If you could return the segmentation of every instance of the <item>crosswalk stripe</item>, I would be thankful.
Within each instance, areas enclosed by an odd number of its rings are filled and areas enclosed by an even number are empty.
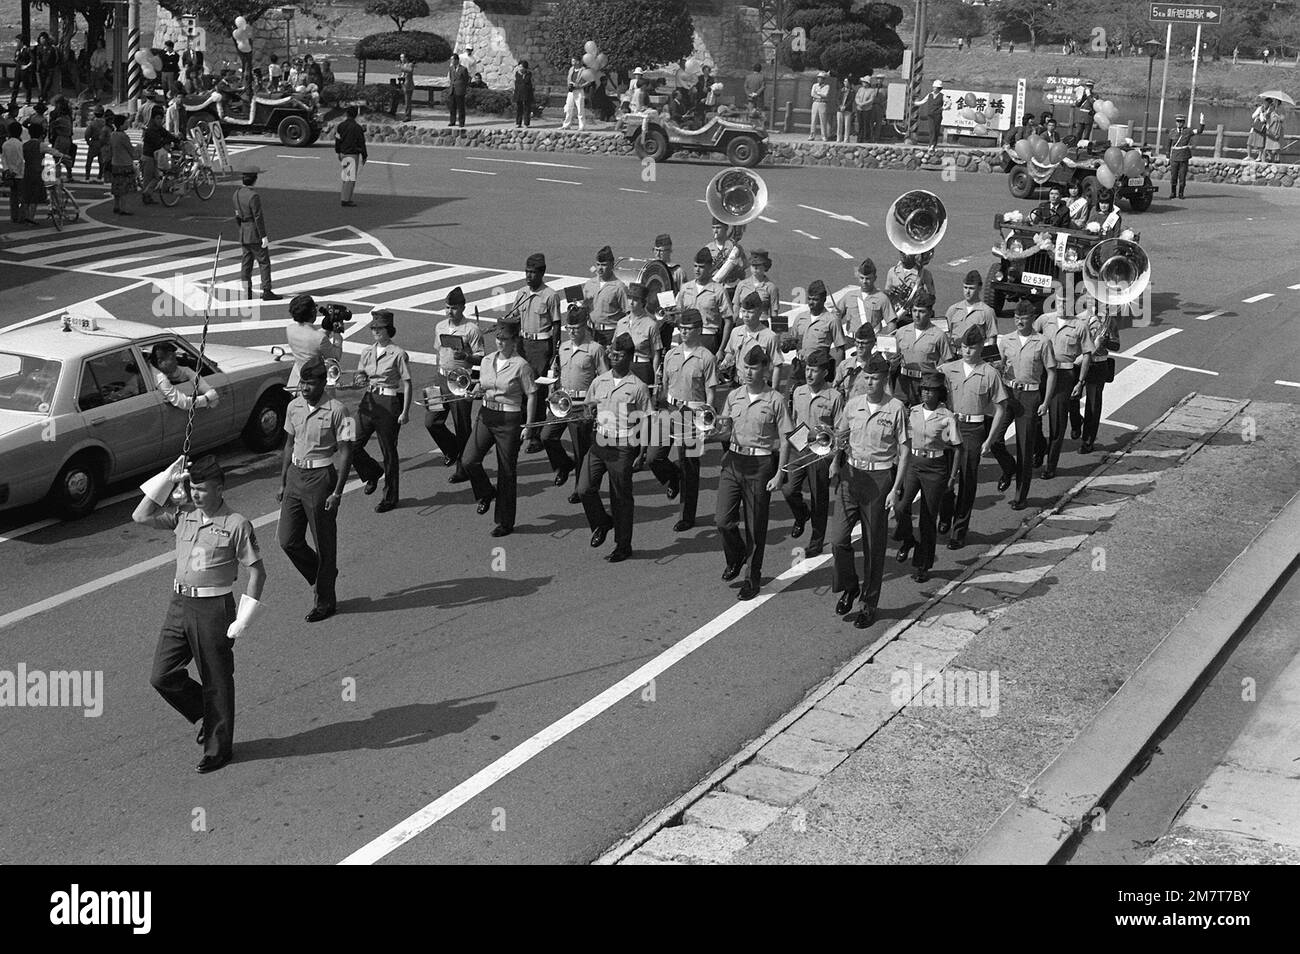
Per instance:
[[[131,255],[117,257],[94,264],[95,270],[106,270],[156,259],[157,250],[150,250]],[[202,243],[175,250],[167,250],[171,252],[190,252],[197,251],[202,248]]]
[[[402,298],[382,301],[386,308],[403,309],[442,301],[453,286],[446,285]],[[485,278],[459,284],[462,290],[467,295],[474,291],[515,283],[524,278],[523,272],[500,272]]]
[[[1116,373],[1113,381],[1105,387],[1103,393],[1102,418],[1109,420],[1123,406],[1157,383],[1166,375],[1175,369],[1170,365],[1147,361],[1135,361]]]
[[[104,250],[94,246],[99,243],[92,243],[92,247],[79,247],[73,250],[26,260],[28,264],[47,265],[65,261],[70,261],[104,254]],[[152,235],[132,241],[114,244],[110,247],[112,251],[158,245],[173,241],[170,237],[162,235]],[[89,264],[93,264],[97,267],[105,267],[108,262],[96,262],[92,260]]]
[[[437,270],[428,272],[420,276],[411,276],[357,290],[353,293],[358,300],[373,300],[393,291],[405,290],[425,283],[438,282],[487,270],[471,266],[448,266]],[[428,268],[431,263],[418,263]]]
[[[206,242],[205,244],[187,250],[199,254],[178,259],[164,258],[151,265],[123,273],[127,277],[143,278],[156,276],[166,272],[181,273],[200,265],[206,265],[210,268],[216,243]],[[220,260],[229,260],[240,255],[240,249],[234,248],[222,252]]]
[[[280,254],[276,256],[272,263],[274,277],[276,264],[321,256],[328,256],[330,253],[319,250],[303,250]],[[217,277],[237,275],[242,267],[241,262],[234,263],[219,267],[215,273]],[[187,280],[198,281],[211,277],[213,273],[210,268],[195,271],[192,275],[187,275]]]
[[[1243,302],[1249,304],[1258,302],[1274,296],[1273,293],[1261,293],[1242,300]]]
[[[351,293],[355,290],[354,283],[384,275],[391,275],[403,270],[412,269],[417,267],[409,264],[395,268],[391,263],[379,265],[354,271],[350,271],[331,276],[325,283],[323,287],[346,289]],[[286,292],[309,291],[314,286],[319,286],[321,282],[300,282],[283,286],[282,290]],[[365,255],[364,260],[373,261],[375,256]],[[276,288],[281,287],[277,279]]]
[[[351,265],[368,260],[370,256],[358,255],[348,255],[346,256],[336,256],[288,269],[277,269],[273,260],[272,278],[277,286],[281,278],[291,278],[316,273],[326,269]],[[236,282],[222,283],[217,284],[239,284]],[[279,260],[283,261],[285,257],[281,256]]]
[[[66,227],[61,234],[65,237],[57,241],[23,245],[5,246],[2,251],[12,254],[24,256],[36,253],[66,248],[70,245],[101,241],[104,237],[126,230],[108,229],[93,223],[81,223]],[[93,229],[96,234],[76,235],[70,242],[67,237],[75,231],[86,232]]]

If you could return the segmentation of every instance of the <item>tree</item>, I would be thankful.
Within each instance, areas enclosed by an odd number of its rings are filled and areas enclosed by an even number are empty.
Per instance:
[[[452,52],[450,44],[440,35],[428,32],[403,30],[367,36],[358,41],[354,53],[358,60],[397,61],[403,52],[409,61],[416,63],[439,63],[450,59]]]
[[[1292,13],[1288,15],[1271,17],[1267,25],[1267,35],[1279,48],[1279,55],[1284,55],[1288,48],[1296,52],[1297,57],[1300,61],[1300,13]]]
[[[1039,33],[1049,29],[1061,14],[1056,8],[1063,0],[1052,3],[1041,0],[1001,0],[989,8],[990,16],[1003,27],[1014,26],[1023,27],[1029,34],[1031,49],[1036,50]]]
[[[403,32],[405,24],[412,19],[429,17],[430,13],[426,0],[369,0],[364,7],[366,14],[373,16],[386,16],[393,20],[398,32]]]
[[[981,9],[960,0],[930,0],[928,7],[927,24],[929,31],[938,36],[955,37],[977,36],[984,34],[984,17]]]
[[[833,75],[856,77],[869,74],[877,68],[896,68],[902,61],[904,46],[896,31],[903,18],[903,11],[893,4],[844,0],[793,0],[786,5],[783,29],[790,31],[781,48],[782,59],[791,68],[797,71],[813,68],[825,70]]]
[[[271,8],[286,5],[272,0],[160,0],[161,5],[176,16],[187,15],[197,16],[201,22],[219,24],[228,30],[233,28],[236,17],[243,16],[250,24],[259,19]],[[302,9],[311,5],[299,3],[294,5]]]
[[[558,70],[568,67],[571,57],[583,58],[585,42],[594,40],[608,59],[609,68],[618,71],[629,70],[637,65],[648,67],[677,61],[689,56],[693,49],[694,26],[686,0],[559,0],[553,12],[544,20],[542,30],[548,41],[546,60]]]

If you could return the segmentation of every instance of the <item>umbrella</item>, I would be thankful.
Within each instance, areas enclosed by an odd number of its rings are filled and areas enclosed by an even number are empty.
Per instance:
[[[1258,98],[1270,98],[1281,102],[1293,107],[1297,105],[1294,99],[1289,95],[1279,90],[1270,90],[1258,94]]]

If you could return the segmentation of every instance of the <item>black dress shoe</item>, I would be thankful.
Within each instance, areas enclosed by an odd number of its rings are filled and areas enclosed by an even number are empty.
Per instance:
[[[952,550],[956,550],[961,549],[964,545],[964,540],[959,540],[953,539],[948,541],[947,545],[947,549]]]
[[[913,580],[919,583],[923,583],[929,580],[930,576],[928,570],[921,568],[917,568],[912,575]]]
[[[950,528],[950,523],[945,521],[940,521],[937,525],[937,530],[938,534],[944,534],[948,532]]]
[[[1077,428],[1072,428],[1070,434],[1071,440],[1079,440],[1081,433],[1081,429]]]
[[[805,531],[807,520],[806,518],[797,518],[795,521],[791,531],[791,537],[796,539],[801,537]]]
[[[1084,454],[1089,454],[1093,452],[1094,448],[1094,444],[1091,442],[1083,442],[1080,447],[1080,452]]]
[[[667,483],[666,496],[668,500],[675,500],[680,495],[680,479],[672,479]]]
[[[744,561],[734,563],[728,563],[721,576],[722,581],[729,582],[739,576],[740,572],[744,565]]]
[[[356,203],[352,201],[341,201],[340,205],[343,207],[355,207]]]
[[[738,600],[743,601],[752,600],[758,593],[760,589],[760,583],[752,578],[749,578],[741,584],[738,594]]]
[[[200,762],[196,767],[196,771],[201,774],[205,774],[211,772],[221,769],[231,761],[231,754],[227,754],[222,756],[204,756]]]
[[[1003,474],[998,481],[997,488],[998,492],[1003,492],[1008,489],[1014,479],[1013,475]]]
[[[847,616],[851,611],[861,589],[855,586],[842,594],[836,605],[835,610],[836,614],[840,616]]]
[[[695,522],[684,519],[680,519],[673,525],[673,530],[678,533],[685,532],[695,527]]]
[[[1027,505],[1025,501],[1017,500],[1013,500],[1010,504],[1011,509],[1018,511],[1025,509]]]
[[[310,623],[322,621],[335,615],[337,608],[333,605],[327,606],[316,606],[305,616],[305,620]]]
[[[820,556],[823,550],[823,545],[817,545],[815,546],[811,545],[805,549],[804,555],[806,559],[811,559]]]
[[[397,505],[395,502],[387,500],[383,500],[374,507],[376,513],[384,513],[395,509]]]
[[[865,629],[870,627],[875,621],[876,612],[874,607],[864,606],[854,620],[854,627],[860,629]]]
[[[466,482],[469,480],[469,475],[462,473],[454,473],[449,476],[447,482],[451,484],[458,484]]]
[[[567,502],[572,505],[582,504],[582,496],[575,491],[570,494],[567,499]]]
[[[534,438],[529,440],[525,448],[525,452],[531,454],[540,452],[543,448],[541,441]]]
[[[631,549],[616,549],[604,558],[611,563],[618,563],[627,560],[632,554]]]
[[[261,300],[266,301],[277,301],[282,300],[284,296],[268,290],[261,295]]]
[[[443,466],[452,466],[456,461],[456,459],[450,456],[444,455],[443,458]]]
[[[1048,480],[1054,479],[1056,475],[1055,469],[1049,468],[1045,468],[1041,474],[1041,479]]]
[[[559,487],[565,485],[571,473],[571,469],[569,468],[558,470],[554,478],[553,485]]]
[[[910,555],[915,545],[914,542],[905,542],[899,546],[896,557],[897,562],[901,563],[905,563]]]
[[[364,482],[363,489],[363,493],[366,495],[371,495],[376,491],[378,483],[378,478],[373,479],[369,479]]]
[[[196,743],[201,746],[205,745],[206,739],[206,726],[201,718],[198,724],[198,730],[195,739]]]
[[[491,507],[495,498],[495,495],[491,495],[480,500],[477,505],[476,510],[477,514],[481,515],[487,513]]]
[[[594,548],[600,547],[605,541],[611,528],[608,524],[597,528],[593,530],[590,542],[590,546]]]
[[[501,525],[496,525],[491,533],[491,537],[503,537],[512,533],[512,529],[507,528]]]

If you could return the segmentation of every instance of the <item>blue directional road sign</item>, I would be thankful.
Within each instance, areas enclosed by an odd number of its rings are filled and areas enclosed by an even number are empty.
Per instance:
[[[1166,3],[1152,3],[1149,19],[1156,22],[1178,22],[1202,25],[1218,25],[1222,20],[1223,7],[1216,5]]]

